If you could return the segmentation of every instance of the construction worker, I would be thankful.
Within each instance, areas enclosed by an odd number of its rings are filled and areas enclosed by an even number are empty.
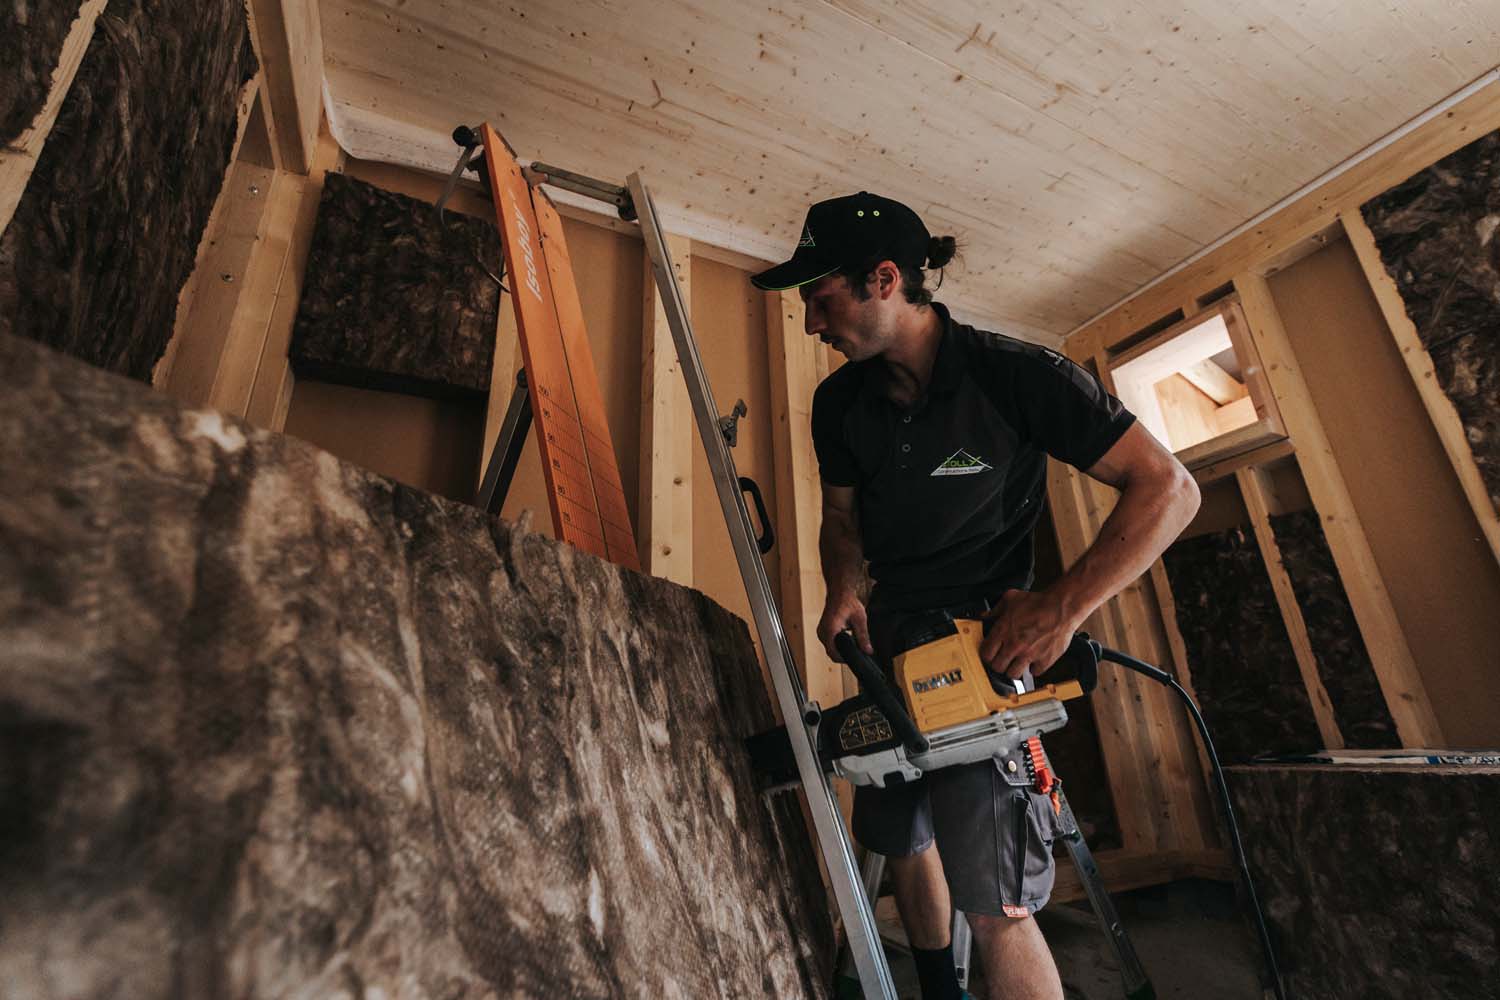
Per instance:
[[[1190,474],[1087,371],[1052,350],[961,324],[933,299],[923,270],[943,268],[956,253],[953,237],[933,238],[915,212],[896,201],[863,192],[814,204],[791,259],[751,278],[763,290],[798,289],[806,305],[805,329],[849,359],[815,390],[811,423],[823,490],[820,548],[828,595],[817,633],[835,660],[834,636],[846,629],[885,665],[943,616],[988,618],[981,654],[994,677],[1027,678],[1056,662],[1089,613],[1144,572],[1193,517],[1200,499]],[[1031,915],[1047,902],[1053,883],[1052,841],[1061,833],[1046,799],[1028,787],[1025,772],[996,761],[943,769],[905,786],[857,788],[852,821],[853,835],[863,846],[887,857],[900,916],[910,939],[925,1000],[961,997],[949,936],[953,907],[967,914],[988,980],[1009,1000],[1062,1000],[1056,965]],[[1041,512],[1048,454],[1122,491],[1095,544],[1060,579],[1033,592],[1032,533]],[[861,597],[866,561],[873,588],[866,603]]]

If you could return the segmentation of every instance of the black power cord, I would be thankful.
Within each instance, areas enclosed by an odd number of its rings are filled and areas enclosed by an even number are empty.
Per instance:
[[[1204,744],[1207,755],[1212,765],[1213,775],[1230,835],[1235,856],[1254,915],[1261,946],[1277,1000],[1287,1000],[1276,957],[1248,865],[1227,787],[1216,751],[1203,718],[1195,702],[1168,672],[1088,638],[1089,644],[1098,659],[1114,662],[1173,689],[1182,699],[1188,708]]]

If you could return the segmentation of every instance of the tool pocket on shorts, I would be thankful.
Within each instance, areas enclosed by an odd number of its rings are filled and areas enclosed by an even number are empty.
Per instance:
[[[1030,789],[1011,786],[1011,855],[1002,877],[1005,894],[1014,905],[1031,910],[1039,908],[1050,897],[1055,873],[1052,850],[1060,828],[1049,797]]]

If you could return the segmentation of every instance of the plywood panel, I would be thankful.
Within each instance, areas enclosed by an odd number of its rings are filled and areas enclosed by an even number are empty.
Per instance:
[[[404,394],[298,379],[284,427],[286,433],[309,442],[341,458],[406,484],[451,499],[470,502],[476,489],[483,410],[478,401],[438,400]]]
[[[727,413],[739,398],[747,403],[748,416],[740,421],[738,443],[732,454],[740,475],[757,480],[770,512],[777,511],[773,438],[771,431],[772,403],[769,375],[764,294],[751,286],[744,271],[706,259],[694,258],[692,274],[692,319],[705,371],[719,409]],[[751,618],[748,600],[728,536],[728,531],[702,445],[694,436],[694,586],[747,620]],[[764,558],[768,579],[779,580],[779,551],[774,550]]]
[[[1455,103],[1413,125],[1324,182],[1282,202],[1246,224],[1208,252],[1194,258],[1072,331],[1067,338],[1071,351],[1089,354],[1125,339],[1180,306],[1185,297],[1208,294],[1246,272],[1264,273],[1288,265],[1337,237],[1339,216],[1412,174],[1500,126],[1500,72],[1491,70]]]
[[[1500,572],[1409,376],[1351,247],[1341,240],[1269,279],[1289,338],[1377,562],[1445,736],[1455,746],[1488,746],[1500,741],[1500,717],[1488,709],[1500,696],[1500,684],[1494,671],[1492,620],[1500,601]]]

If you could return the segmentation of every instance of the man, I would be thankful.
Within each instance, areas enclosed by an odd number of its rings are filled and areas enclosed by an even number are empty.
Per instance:
[[[914,211],[897,202],[864,192],[814,204],[792,259],[751,279],[764,290],[798,289],[806,304],[805,328],[849,359],[816,390],[811,421],[824,492],[820,550],[829,594],[817,633],[837,661],[833,637],[846,629],[885,665],[939,618],[984,616],[990,621],[980,652],[993,677],[1025,678],[1054,664],[1089,613],[1144,572],[1192,518],[1200,501],[1195,483],[1180,464],[1089,373],[1053,351],[957,323],[925,286],[924,268],[941,268],[955,255],[953,238],[933,239]],[[988,979],[1010,1000],[1062,1000],[1059,972],[1031,915],[1045,904],[1052,888],[1055,816],[1012,761],[993,761],[938,771],[909,786],[856,789],[852,832],[864,847],[887,856],[900,916],[911,940],[925,1000],[959,997],[949,932],[953,906],[968,916]],[[1122,491],[1096,542],[1072,568],[1044,590],[1032,592],[1032,533],[1042,506],[1048,454]],[[874,586],[867,607],[859,595],[866,561]]]

